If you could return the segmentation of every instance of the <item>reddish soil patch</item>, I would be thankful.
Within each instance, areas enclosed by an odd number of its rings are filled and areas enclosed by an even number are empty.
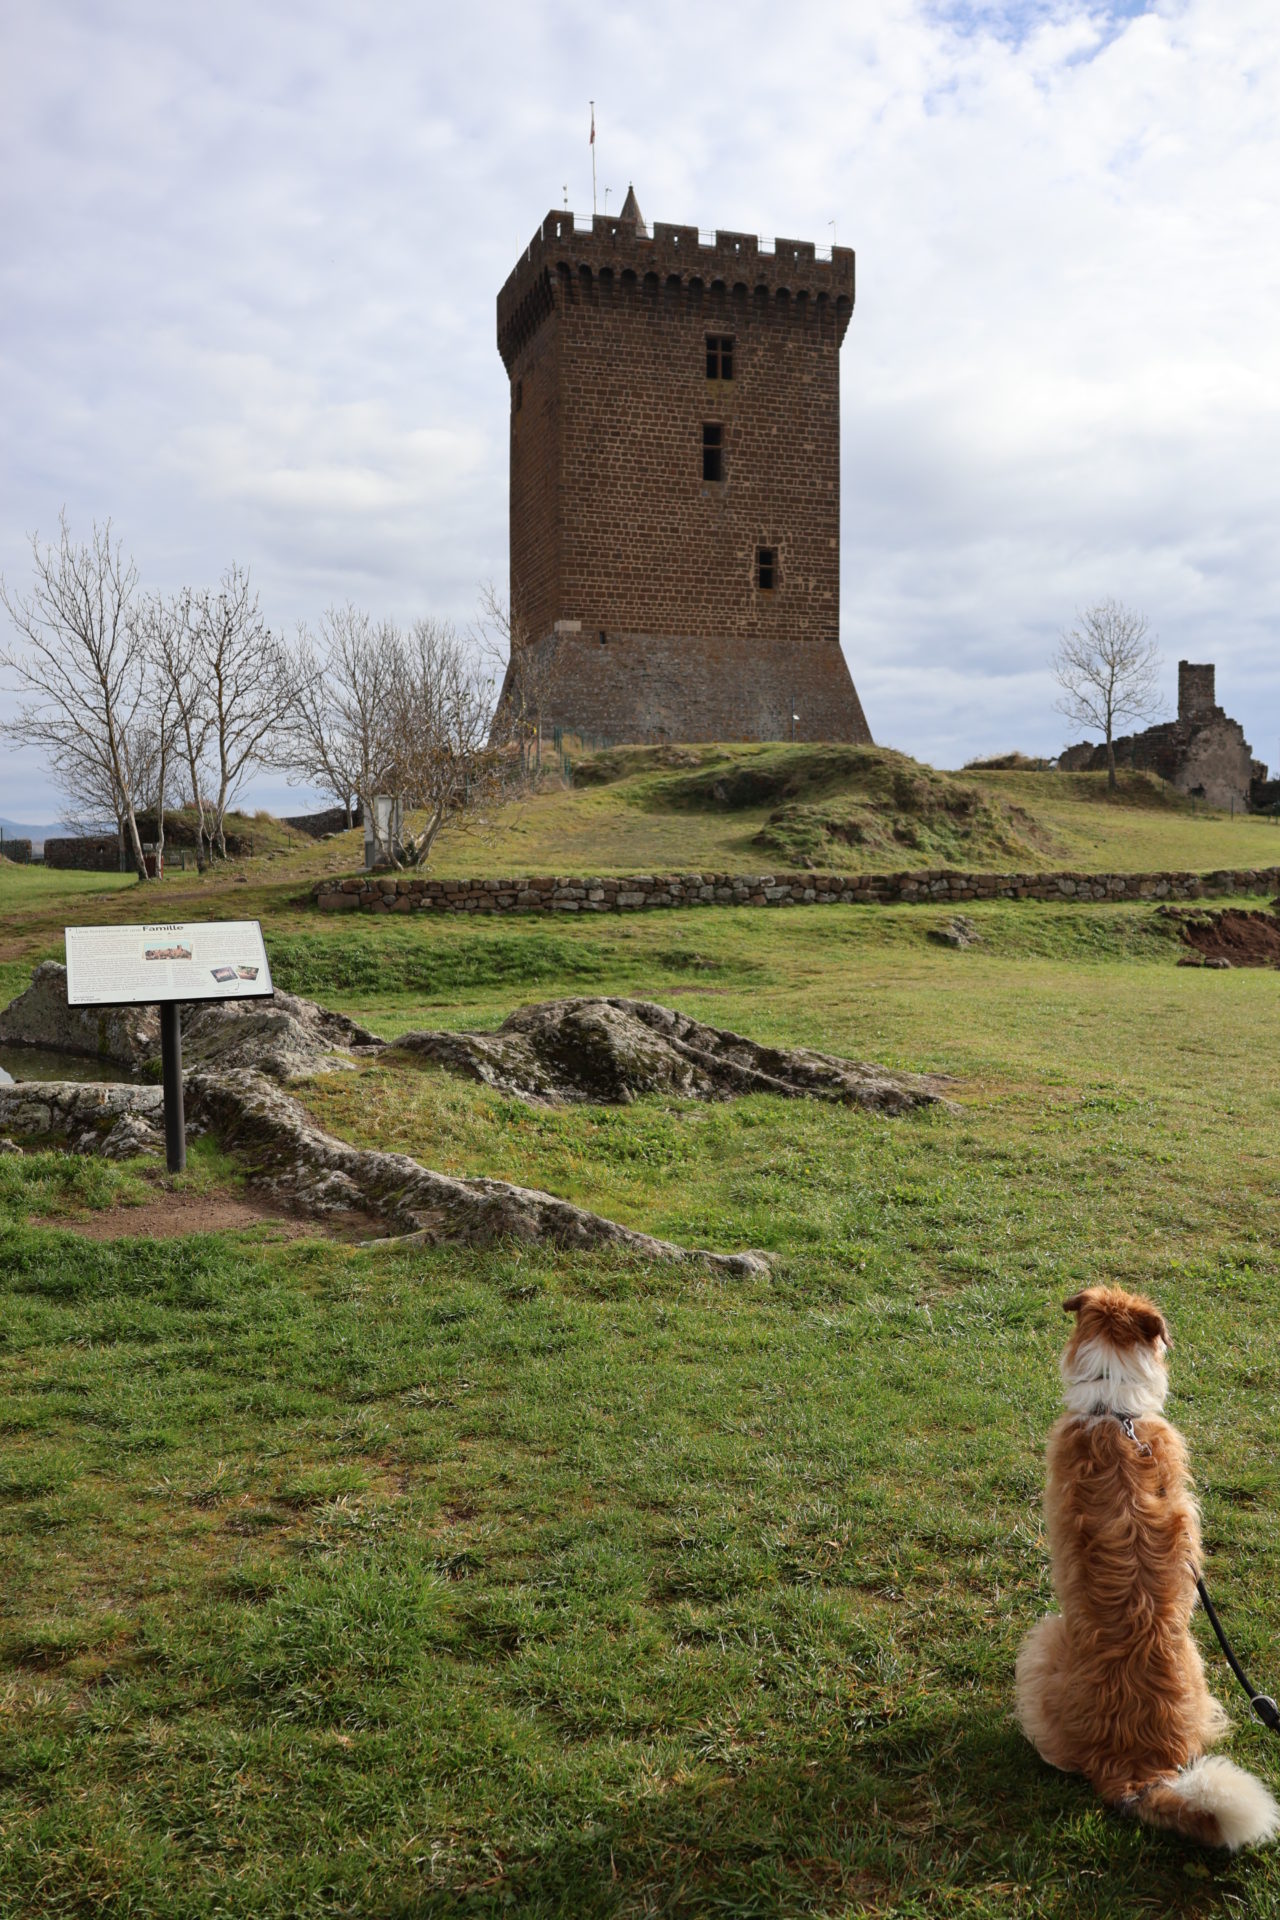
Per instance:
[[[1280,967],[1280,917],[1268,912],[1229,909],[1188,919],[1183,926],[1183,939],[1207,960],[1225,960],[1233,967]]]
[[[31,1225],[62,1229],[99,1242],[128,1237],[166,1238],[243,1229],[268,1224],[274,1229],[273,1238],[291,1239],[307,1235],[319,1235],[351,1241],[377,1237],[387,1231],[382,1224],[362,1214],[341,1212],[326,1216],[323,1221],[285,1212],[279,1205],[246,1193],[163,1191],[139,1205],[121,1206],[80,1216],[31,1216]]]
[[[66,1215],[32,1216],[32,1224],[63,1229],[97,1241],[128,1237],[170,1238],[182,1235],[240,1229],[270,1222],[283,1237],[293,1238],[307,1231],[308,1224],[299,1218],[285,1216],[277,1209],[237,1195],[211,1193],[163,1192],[139,1205],[123,1205],[77,1217]]]

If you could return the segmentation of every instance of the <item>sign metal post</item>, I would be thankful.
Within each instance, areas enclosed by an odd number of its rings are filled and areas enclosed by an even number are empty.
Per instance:
[[[186,1164],[185,1120],[183,1095],[180,1002],[165,1002],[160,1009],[165,1136],[167,1169],[170,1173],[184,1172]]]

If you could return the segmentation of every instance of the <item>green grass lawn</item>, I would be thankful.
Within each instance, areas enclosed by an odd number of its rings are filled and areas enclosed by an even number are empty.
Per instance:
[[[1280,829],[1274,821],[1195,808],[1164,783],[1145,775],[1125,775],[1113,796],[1104,775],[1008,772],[936,774],[898,756],[868,750],[777,746],[662,750],[618,749],[577,770],[572,788],[555,786],[498,814],[488,835],[443,838],[432,866],[442,875],[661,871],[708,868],[749,872],[800,866],[807,854],[819,866],[848,872],[942,866],[1025,871],[1070,867],[1088,871],[1186,869],[1280,864]],[[753,801],[748,775],[792,789]],[[586,783],[592,763],[620,777]]]
[[[447,1168],[541,1184],[657,1232],[708,1246],[773,1248],[774,1273],[748,1282],[597,1253],[366,1250],[259,1229],[198,1239],[91,1244],[27,1216],[130,1204],[138,1173],[43,1155],[0,1161],[0,1571],[0,1915],[169,1916],[525,1915],[1280,1916],[1280,1857],[1223,1860],[1104,1816],[1082,1784],[1044,1769],[1011,1720],[1011,1667],[1020,1636],[1050,1599],[1038,1500],[1068,1293],[1098,1278],[1151,1289],[1175,1329],[1172,1414],[1187,1433],[1203,1501],[1211,1586],[1260,1683],[1279,1681],[1275,1206],[1280,1176],[1280,978],[1178,969],[1171,927],[1147,908],[974,907],[982,946],[957,954],[926,942],[931,909],[666,914],[593,922],[328,922],[297,911],[268,924],[276,978],[396,1033],[416,1025],[492,1024],[520,1002],[580,990],[641,992],[751,1034],[954,1075],[955,1109],[898,1121],[775,1099],[536,1111],[395,1056],[303,1089],[327,1126]],[[1234,1755],[1276,1784],[1276,1743],[1242,1723]],[[1202,1633],[1213,1684],[1242,1722],[1225,1668]]]

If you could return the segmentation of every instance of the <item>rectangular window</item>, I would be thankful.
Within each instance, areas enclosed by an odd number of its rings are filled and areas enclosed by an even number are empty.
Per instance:
[[[515,390],[515,410],[518,411],[522,409],[523,403],[523,384],[522,380],[517,380]]]
[[[703,423],[702,435],[703,481],[722,482],[724,478],[723,426],[719,424]]]
[[[757,548],[756,560],[757,586],[762,591],[773,591],[777,583],[777,553],[775,548],[762,546]]]
[[[734,341],[732,337],[709,335],[706,339],[706,374],[708,379],[729,380],[733,379],[733,355]]]

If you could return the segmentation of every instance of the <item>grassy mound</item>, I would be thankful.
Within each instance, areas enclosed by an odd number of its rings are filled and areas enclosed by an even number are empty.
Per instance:
[[[748,844],[778,862],[848,865],[850,849],[940,863],[975,865],[995,860],[1036,860],[1053,842],[1025,810],[989,796],[973,785],[887,749],[827,744],[806,746],[613,749],[596,757],[585,769],[588,784],[629,783],[631,801],[654,812],[732,816],[769,811]]]
[[[900,854],[915,863],[981,865],[997,860],[1035,860],[1052,842],[1026,811],[990,797],[972,784],[885,749],[822,746],[804,750],[780,749],[748,762],[708,767],[665,782],[667,803],[731,811],[772,807],[751,843],[773,859],[797,863],[848,865],[849,851]]]

